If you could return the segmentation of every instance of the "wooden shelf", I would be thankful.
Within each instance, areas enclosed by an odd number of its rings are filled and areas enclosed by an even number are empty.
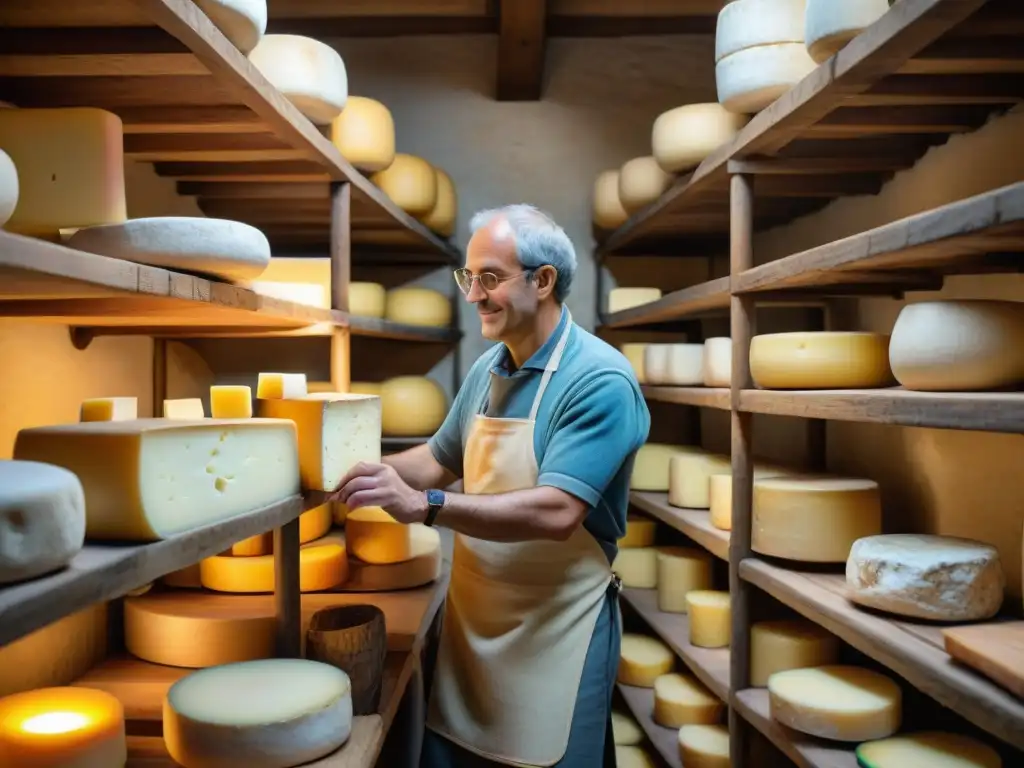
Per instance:
[[[729,559],[729,532],[714,527],[710,521],[709,510],[688,509],[671,506],[668,502],[666,493],[631,491],[630,496],[630,503],[671,527],[683,533],[717,557],[724,560]]]
[[[644,396],[647,400],[723,410],[731,410],[730,389],[724,388],[686,387],[642,385],[641,389]]]
[[[941,631],[942,625],[910,622],[859,609],[846,598],[844,575],[790,570],[750,557],[740,563],[739,571],[742,578],[832,632],[845,642],[884,665],[929,696],[991,734],[1020,749],[1024,749],[1024,702],[964,666],[957,665],[945,651]]]
[[[601,325],[610,329],[626,328],[718,314],[727,314],[730,304],[730,277],[722,277],[697,285],[672,292],[653,302],[617,312],[604,314]]]
[[[452,344],[458,343],[462,336],[461,330],[457,327],[433,327],[404,324],[376,318],[365,317],[350,315],[349,324],[353,335],[381,339],[426,342]]]
[[[654,721],[653,716],[655,695],[652,688],[644,688],[617,683],[617,687],[627,706],[653,746],[670,768],[684,768],[681,761],[678,739],[679,728],[671,728],[663,726]]]

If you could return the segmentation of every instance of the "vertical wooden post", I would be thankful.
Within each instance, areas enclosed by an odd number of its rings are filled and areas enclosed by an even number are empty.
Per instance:
[[[163,402],[167,397],[167,340],[162,338],[154,338],[153,342],[152,389],[152,417],[159,417],[163,416]]]
[[[277,656],[287,658],[299,658],[301,654],[301,601],[299,561],[299,523],[297,514],[293,520],[276,529],[273,536],[274,556],[276,624],[275,647]]]
[[[331,306],[333,310],[348,312],[348,298],[351,270],[351,185],[347,182],[337,182],[331,186],[331,236],[330,247],[331,269]],[[346,392],[350,389],[351,376],[350,355],[350,328],[337,326],[332,334],[330,350],[330,380],[335,391]]]

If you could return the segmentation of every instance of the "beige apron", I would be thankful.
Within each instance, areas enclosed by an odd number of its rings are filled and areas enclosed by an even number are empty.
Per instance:
[[[428,710],[427,727],[473,753],[507,765],[552,766],[566,753],[575,704],[588,649],[613,574],[607,557],[595,538],[580,525],[568,541],[489,542],[456,533],[451,577]],[[535,487],[539,471],[534,449],[535,420],[543,395],[562,357],[573,324],[570,318],[547,364],[527,420],[475,416],[464,454],[464,489],[468,494],[494,494]]]

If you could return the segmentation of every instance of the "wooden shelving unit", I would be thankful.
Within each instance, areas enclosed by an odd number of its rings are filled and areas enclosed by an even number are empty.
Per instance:
[[[619,683],[617,688],[628,708],[657,752],[670,768],[683,768],[679,752],[678,739],[678,729],[663,726],[653,720],[653,714],[655,699],[653,689],[626,685]]]
[[[630,504],[684,534],[717,557],[724,560],[729,560],[729,532],[716,528],[711,524],[708,510],[690,509],[675,507],[668,503],[667,493],[632,491],[630,495]]]

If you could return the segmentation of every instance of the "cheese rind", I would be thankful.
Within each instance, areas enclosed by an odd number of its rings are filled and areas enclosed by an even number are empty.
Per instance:
[[[389,379],[379,385],[382,411],[382,434],[386,436],[420,436],[431,435],[442,425],[448,409],[447,398],[444,391],[433,379],[419,376],[397,376]]]
[[[365,172],[376,172],[389,168],[395,157],[395,129],[393,117],[387,107],[379,101],[361,96],[349,96],[343,110],[331,123],[331,141],[346,160],[358,169]]]
[[[138,419],[138,401],[136,397],[104,397],[102,398],[92,398],[82,401],[80,408],[80,422],[110,421],[122,421]]]
[[[255,48],[265,32],[267,23],[267,0],[195,0],[196,4],[210,19],[213,23],[243,54],[247,54]]]
[[[249,54],[249,60],[271,84],[279,91],[305,116],[316,125],[328,125],[344,110],[348,96],[348,79],[345,65],[339,53],[332,47],[312,38],[296,35],[270,34],[264,36]]]
[[[617,674],[617,682],[640,687],[653,688],[657,678],[671,671],[674,665],[674,656],[671,650],[659,640],[645,635],[626,633],[621,637],[620,658]]]
[[[750,634],[750,686],[755,687],[765,687],[772,674],[786,670],[831,665],[838,661],[839,644],[837,638],[822,627],[804,619],[763,621],[752,624]]]
[[[888,359],[889,336],[867,332],[793,332],[789,333],[758,335],[751,340],[750,355],[750,371],[757,387],[769,389],[838,389],[883,387],[893,382]]]
[[[657,554],[655,549],[651,547],[620,549],[617,554],[611,568],[621,579],[624,587],[650,589],[657,586]]]
[[[438,190],[437,176],[432,166],[425,160],[419,157],[399,152],[387,168],[372,175],[369,180],[380,188],[399,208],[415,216],[429,214],[437,203]]]
[[[729,388],[731,384],[731,372],[732,342],[730,337],[714,337],[705,340],[704,345],[702,380],[705,387]]]
[[[805,28],[805,8],[807,0],[735,0],[725,5],[719,13],[716,26],[716,40],[715,63],[720,62],[725,57],[745,49],[783,43],[803,43]]]
[[[181,399],[165,399],[163,402],[163,418],[174,420],[200,420],[205,418],[205,413],[203,403],[200,398],[185,398]]]
[[[618,194],[620,202],[627,213],[632,214],[658,199],[672,184],[673,176],[662,169],[652,155],[630,159],[620,169],[618,179]]]
[[[729,456],[706,453],[687,453],[676,455],[670,458],[668,501],[670,505],[681,508],[700,509],[708,509],[710,505],[710,493],[709,488],[710,476],[717,472],[727,471],[731,469],[731,460]]]
[[[355,557],[367,563],[382,565],[401,563],[409,560],[414,556],[412,535],[410,526],[397,521],[380,507],[363,507],[349,512],[345,521],[346,542],[349,552]]]
[[[823,62],[836,53],[864,30],[888,12],[891,0],[849,0],[839,3],[834,0],[806,0],[805,29],[805,43],[811,57],[818,63]]]
[[[661,169],[669,173],[680,173],[696,167],[717,149],[732,140],[749,119],[746,115],[739,115],[729,112],[718,103],[686,104],[658,115],[652,126],[652,149],[654,157]]]
[[[656,301],[661,298],[662,292],[660,288],[648,287],[621,287],[610,290],[607,299],[607,313],[619,312]]]
[[[419,326],[446,327],[451,325],[452,313],[451,299],[438,291],[419,287],[395,288],[387,292],[386,301],[385,318],[389,321]]]
[[[703,380],[703,367],[704,345],[700,344],[672,343],[674,344],[648,344],[644,356],[644,372],[646,380],[651,384],[673,386],[688,386],[701,385]]]
[[[596,228],[604,230],[613,230],[625,223],[629,216],[619,197],[619,170],[607,170],[598,175],[594,184],[592,204],[592,222]]]
[[[657,548],[657,573],[658,607],[660,611],[670,613],[686,613],[688,609],[686,597],[691,591],[708,590],[712,585],[712,558],[706,551],[691,547],[666,546]]]
[[[639,515],[627,514],[626,531],[624,536],[617,541],[618,549],[629,548],[649,547],[653,545],[657,526],[656,521]]]
[[[685,725],[680,728],[678,738],[680,760],[686,768],[731,768],[729,748],[729,733],[726,726],[698,724],[696,725]]]
[[[615,745],[627,746],[640,745],[644,739],[644,734],[636,720],[630,715],[624,712],[613,709],[611,713],[611,726]]]
[[[865,768],[1000,768],[1003,764],[1000,756],[991,746],[965,735],[946,732],[917,732],[864,743],[856,746],[857,763]]]
[[[243,593],[271,593],[275,591],[274,555],[239,557],[218,555],[200,561],[200,576],[203,587],[220,592]],[[299,587],[302,592],[324,591],[340,585],[346,580],[348,573],[347,553],[344,547],[334,542],[323,544],[315,541],[299,549]]]
[[[248,385],[214,385],[210,387],[211,415],[213,419],[247,419],[253,416],[252,391]]]
[[[17,170],[11,157],[0,148],[0,228],[8,221],[17,206],[19,194],[19,184]]]
[[[349,558],[349,578],[332,591],[356,592],[389,591],[413,588],[436,581],[441,576],[442,560],[441,538],[436,529],[419,524],[410,524],[409,528],[411,557],[401,563],[381,564],[366,563],[355,557]]]
[[[813,71],[816,65],[808,53],[803,43],[786,43],[748,48],[721,59],[715,66],[716,83],[719,101],[728,111],[742,114],[755,114],[770,105]]]
[[[677,728],[689,724],[715,724],[721,720],[725,704],[693,677],[675,673],[669,673],[658,677],[654,682],[655,701],[653,715],[655,722],[666,727]]]
[[[420,218],[421,222],[430,229],[443,237],[450,237],[454,234],[457,215],[458,201],[456,189],[454,183],[449,175],[439,168],[435,168],[437,187],[437,198],[434,206],[430,212]]]
[[[627,343],[620,346],[620,350],[629,363],[639,384],[643,384],[647,383],[644,371],[644,362],[645,350],[648,345],[647,343]]]
[[[728,592],[712,590],[689,591],[686,596],[690,640],[692,645],[705,648],[723,648],[730,646],[731,632],[731,599]]]

